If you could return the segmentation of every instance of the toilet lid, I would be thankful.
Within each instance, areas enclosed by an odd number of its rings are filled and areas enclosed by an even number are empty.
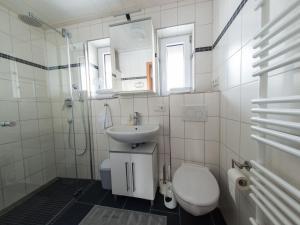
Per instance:
[[[185,201],[195,205],[202,206],[207,206],[213,204],[217,202],[219,197],[219,187],[217,182],[215,178],[211,173],[208,168],[196,165],[190,164],[184,164],[175,172],[173,180],[173,189],[175,193],[179,197]]]

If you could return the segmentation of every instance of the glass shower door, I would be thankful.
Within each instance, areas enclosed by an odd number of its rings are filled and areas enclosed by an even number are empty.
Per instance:
[[[91,143],[91,136],[89,119],[90,107],[88,96],[87,68],[86,65],[85,48],[84,43],[80,42],[75,44],[66,39],[68,46],[68,54],[69,62],[68,66],[69,82],[71,83],[70,87],[70,91],[73,102],[72,113],[72,117],[73,121],[72,126],[69,126],[70,131],[68,137],[70,140],[70,148],[74,153],[75,167],[76,177],[86,179],[93,179],[93,159]]]
[[[67,37],[63,38],[54,32],[51,38],[54,42],[50,45],[48,56],[50,63],[49,79],[52,103],[54,135],[57,175],[59,177],[74,178],[93,179],[91,147],[90,145],[89,112],[89,107],[86,88],[86,82],[84,52],[84,48],[82,43],[73,44],[71,39]]]

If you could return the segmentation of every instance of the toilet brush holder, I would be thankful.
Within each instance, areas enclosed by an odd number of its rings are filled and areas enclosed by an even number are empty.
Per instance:
[[[159,190],[160,194],[164,195],[162,196],[166,195],[166,193],[168,189],[168,187],[172,184],[168,181],[165,181],[165,183],[162,179],[159,183]]]
[[[173,209],[176,208],[177,204],[175,197],[173,192],[171,183],[170,182],[167,188],[166,192],[164,196],[164,202],[165,206],[169,209]]]

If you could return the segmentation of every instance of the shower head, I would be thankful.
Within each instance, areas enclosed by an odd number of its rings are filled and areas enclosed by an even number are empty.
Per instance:
[[[42,22],[38,19],[33,16],[32,13],[30,13],[27,15],[22,14],[18,15],[18,18],[23,22],[28,25],[36,27],[40,27],[38,28],[42,27]]]
[[[28,25],[35,27],[44,29],[48,28],[56,32],[64,38],[67,37],[70,39],[71,37],[71,33],[67,30],[64,28],[63,27],[61,31],[56,29],[56,28],[49,24],[36,17],[30,12],[29,11],[28,15],[23,14],[19,14],[18,17],[21,21]]]

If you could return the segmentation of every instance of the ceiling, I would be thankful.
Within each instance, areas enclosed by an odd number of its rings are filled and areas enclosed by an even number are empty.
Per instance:
[[[26,14],[30,11],[36,16],[48,23],[54,26],[58,27],[64,25],[70,25],[76,23],[84,22],[90,20],[109,16],[116,15],[136,10],[160,5],[176,1],[177,0],[0,0],[0,4],[18,14]]]

